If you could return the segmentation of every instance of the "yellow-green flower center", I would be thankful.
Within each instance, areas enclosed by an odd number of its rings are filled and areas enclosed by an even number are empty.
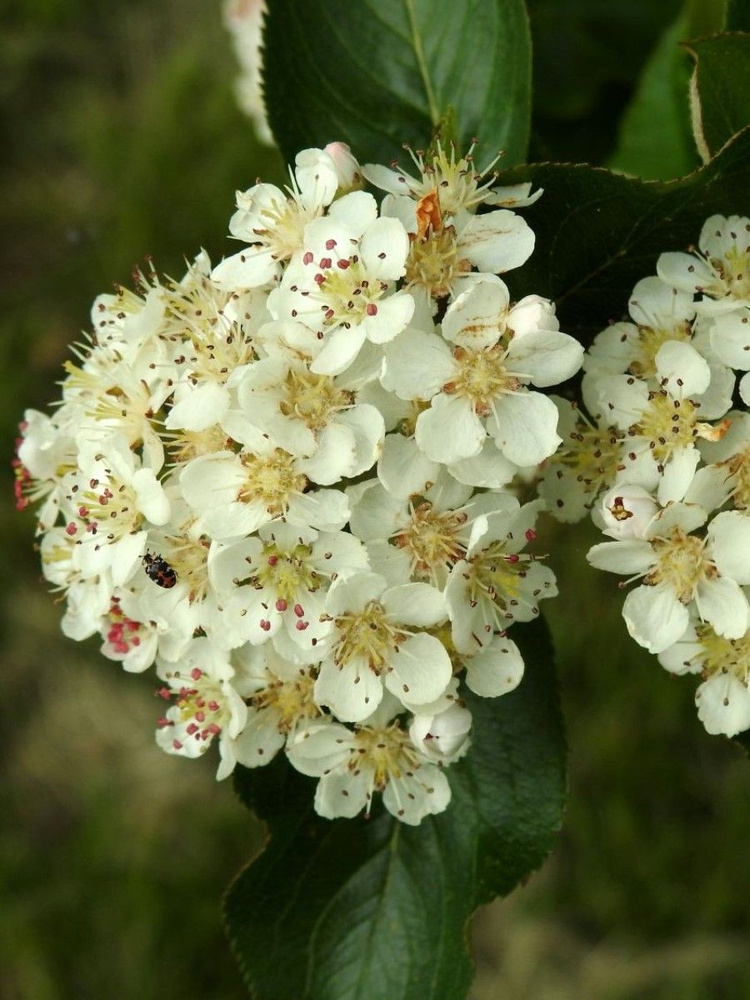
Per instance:
[[[307,486],[306,477],[294,469],[294,457],[281,449],[276,449],[269,455],[263,456],[247,453],[240,456],[245,474],[245,482],[239,492],[237,499],[242,502],[262,502],[270,515],[279,516],[286,513],[290,499],[295,495],[301,494]]]
[[[469,399],[477,415],[483,417],[491,416],[494,399],[501,395],[518,391],[522,384],[517,376],[508,372],[505,364],[506,350],[500,343],[479,351],[457,346],[452,354],[459,367],[454,378],[443,386],[443,391],[450,395],[456,395]]]
[[[319,430],[327,426],[337,412],[351,405],[353,398],[353,393],[338,388],[333,377],[326,375],[318,375],[308,371],[291,369],[284,378],[283,389],[284,395],[279,405],[282,415],[296,417],[312,430]]]
[[[388,622],[385,608],[376,600],[367,603],[362,611],[346,613],[334,619],[339,636],[333,651],[333,659],[340,667],[354,659],[364,659],[372,670],[379,674],[387,669],[389,656],[402,637],[401,633]]]
[[[667,538],[654,538],[653,547],[656,558],[656,567],[644,578],[647,584],[664,584],[673,589],[681,603],[688,604],[692,599],[696,588],[703,580],[715,578],[718,574],[716,569],[705,553],[705,540],[693,535],[686,534],[680,527],[672,529]]]
[[[651,394],[648,406],[644,411],[639,422],[630,431],[647,439],[651,443],[653,456],[656,462],[663,466],[675,450],[691,445],[697,433],[697,407],[691,400],[674,398],[667,391],[661,390]]]

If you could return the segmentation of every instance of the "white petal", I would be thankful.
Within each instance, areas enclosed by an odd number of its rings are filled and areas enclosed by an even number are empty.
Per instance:
[[[692,445],[676,449],[670,456],[664,467],[662,477],[657,490],[657,500],[663,506],[683,499],[694,478],[697,466],[701,458],[699,450]]]
[[[657,272],[660,278],[668,284],[684,291],[694,293],[711,284],[713,280],[712,271],[704,261],[690,254],[675,252],[667,252],[660,255],[657,262]]]
[[[515,395],[505,395],[495,402],[495,415],[490,420],[488,428],[504,456],[510,461],[522,467],[535,465],[552,455],[562,440],[556,432],[558,411],[553,401],[547,397],[535,392],[520,392]]]
[[[437,699],[446,689],[452,677],[452,666],[448,654],[440,640],[425,633],[421,633],[411,636],[399,645],[397,652],[393,653],[390,659],[391,672],[386,675],[385,681],[388,688],[396,697],[404,697],[412,705],[427,704]]]
[[[376,306],[377,312],[373,315],[367,315],[363,321],[367,339],[373,343],[380,344],[390,342],[404,330],[412,318],[415,308],[415,300],[408,292],[400,291],[395,294],[379,300]]]
[[[366,483],[357,500],[352,500],[350,524],[351,531],[359,538],[365,541],[376,539],[385,539],[394,533],[404,518],[405,508],[403,501],[390,495],[380,483],[371,481]]]
[[[200,511],[222,506],[234,501],[246,479],[238,456],[230,452],[220,452],[196,458],[185,466],[179,477],[180,486],[185,501],[193,508]]]
[[[193,431],[201,431],[221,422],[229,407],[230,397],[226,387],[215,383],[205,383],[187,391],[179,401],[173,405],[165,420],[166,429],[185,429]]]
[[[386,588],[386,580],[375,573],[357,573],[347,577],[339,577],[331,586],[326,599],[326,606],[328,613],[334,617],[351,612],[361,612],[368,602],[378,599]]]
[[[142,514],[154,525],[164,525],[170,518],[170,503],[162,486],[156,478],[153,471],[147,467],[138,470],[133,474],[132,483],[136,496],[137,505]]]
[[[287,750],[289,760],[298,771],[309,776],[319,777],[328,771],[345,765],[352,748],[352,734],[346,727],[336,724],[318,723],[298,733],[290,740]]]
[[[319,704],[330,708],[336,717],[343,722],[360,722],[369,716],[379,705],[383,695],[383,686],[379,677],[374,673],[363,659],[354,658],[342,666],[338,666],[331,660],[327,660],[322,663],[314,690],[315,701]]]
[[[383,801],[388,811],[402,822],[412,825],[418,825],[425,816],[442,812],[447,808],[451,798],[451,790],[445,774],[434,765],[428,764],[422,766],[411,777],[405,773],[399,778],[390,780],[383,794]]]
[[[486,431],[480,419],[475,413],[469,400],[462,397],[439,394],[433,398],[430,409],[422,412],[417,419],[415,437],[419,447],[429,459],[447,464],[474,456],[479,452],[486,437]],[[558,413],[555,408],[555,421]]]
[[[716,318],[710,332],[710,342],[713,349],[723,362],[733,368],[746,371],[750,368],[750,310],[743,309]]]
[[[719,671],[697,688],[695,699],[698,710],[698,716],[709,734],[732,737],[750,728],[750,690],[732,673],[723,673]]]
[[[409,238],[405,229],[398,219],[381,217],[375,220],[364,233],[360,246],[360,251],[362,262],[369,275],[375,278],[387,281],[396,280],[403,276],[409,248]]]
[[[623,615],[629,634],[641,645],[653,653],[660,653],[677,641],[683,634],[689,623],[688,609],[678,601],[673,590],[663,585],[655,586],[639,586],[629,593],[623,605]]]
[[[443,336],[448,340],[475,350],[493,346],[500,337],[509,301],[508,288],[501,282],[478,281],[468,290],[460,294],[448,308],[442,323]]]
[[[249,247],[222,261],[212,272],[211,279],[219,288],[230,290],[246,289],[264,286],[274,279],[278,270],[278,264],[273,258],[270,248],[257,249]]]
[[[382,596],[381,600],[391,621],[415,626],[428,627],[436,624],[447,617],[447,610],[443,594],[432,586],[422,583],[413,583],[389,589]]]
[[[695,308],[692,295],[667,284],[660,277],[650,276],[640,280],[636,285],[629,301],[629,312],[636,324],[657,330],[667,330],[674,329],[677,336],[683,323],[692,321],[695,315]]]
[[[239,763],[247,767],[255,767],[267,764],[284,745],[285,737],[279,730],[280,717],[277,712],[269,710],[259,711],[251,708],[248,713],[248,720],[240,735],[233,741],[234,756]]]
[[[342,773],[336,772],[323,776],[317,784],[314,801],[315,811],[321,816],[328,819],[345,818],[353,818],[367,806],[368,786],[363,774],[355,775],[348,771]]]
[[[584,353],[583,345],[574,338],[557,331],[537,330],[513,339],[510,346],[508,356],[508,368],[529,377],[532,383],[539,387],[547,387],[565,381],[580,369]]]
[[[385,427],[383,418],[376,407],[365,403],[361,403],[351,409],[338,414],[338,423],[348,428],[354,436],[354,451],[353,462],[345,476],[354,478],[371,469],[382,450],[385,434]]]
[[[701,619],[710,623],[716,633],[729,639],[739,639],[745,634],[750,623],[750,608],[741,587],[732,579],[721,578],[701,581],[696,588],[695,603]]]
[[[689,344],[677,341],[668,341],[660,347],[655,359],[657,376],[663,388],[676,398],[691,398],[706,391],[710,382],[711,374],[707,361]]]
[[[707,529],[713,560],[721,575],[728,577],[743,585],[750,584],[750,518],[737,511],[728,511],[719,514],[712,520]]]
[[[516,644],[506,637],[498,636],[481,652],[466,659],[466,685],[476,694],[483,697],[497,697],[514,690],[521,681],[524,671],[524,661]]]
[[[363,325],[359,324],[350,328],[338,327],[327,336],[323,347],[310,366],[310,370],[316,374],[338,375],[349,367],[357,356],[366,338],[366,332]]]
[[[378,477],[388,492],[397,497],[405,499],[414,494],[423,494],[438,477],[440,465],[425,456],[419,449],[414,439],[405,437],[400,434],[391,434],[386,436],[382,454],[378,464]]]
[[[305,527],[313,527],[323,531],[332,531],[341,530],[349,517],[349,506],[347,496],[339,489],[322,489],[290,497],[286,520],[291,524],[295,524]]]
[[[490,489],[498,489],[510,483],[513,478],[519,470],[515,464],[507,460],[493,440],[487,438],[480,452],[475,456],[460,460],[449,465],[449,473],[463,484]]]
[[[355,465],[356,445],[354,434],[351,429],[339,421],[328,425],[320,432],[317,450],[309,457],[301,460],[298,464],[299,471],[305,474],[311,481],[320,485],[334,485],[344,478],[352,476]]]
[[[534,249],[535,235],[524,219],[507,210],[498,210],[478,216],[473,216],[463,232],[459,236],[459,253],[463,255],[481,271],[493,274],[499,274],[520,266],[528,259]]]
[[[456,366],[448,346],[438,335],[411,329],[405,331],[385,348],[385,366],[381,381],[383,386],[405,400],[418,399],[429,400],[454,376]]]
[[[354,191],[335,201],[328,210],[328,217],[333,219],[338,224],[346,227],[352,234],[358,238],[377,220],[377,202],[371,194],[361,191]]]

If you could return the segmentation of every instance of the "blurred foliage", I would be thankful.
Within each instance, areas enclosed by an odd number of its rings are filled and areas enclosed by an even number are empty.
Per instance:
[[[2,773],[4,801],[0,854],[4,895],[0,937],[3,1000],[167,1000],[180,997],[238,1000],[245,994],[219,925],[219,900],[229,880],[259,845],[261,834],[225,784],[216,785],[210,762],[191,763],[164,755],[153,746],[154,705],[151,679],[126,676],[88,645],[73,644],[58,632],[59,608],[39,580],[30,516],[13,512],[8,471],[3,478],[3,626]],[[736,745],[707,737],[695,718],[691,680],[671,678],[624,635],[616,583],[586,568],[587,529],[564,532],[549,527],[545,548],[560,579],[561,598],[547,604],[556,640],[571,749],[571,799],[564,832],[551,863],[523,889],[481,913],[476,930],[478,974],[474,1000],[745,1000],[750,994],[746,885],[750,883],[750,769]],[[233,100],[233,63],[217,5],[191,0],[108,2],[101,0],[6,0],[0,7],[3,17],[0,138],[0,227],[5,236],[0,254],[0,431],[6,456],[23,409],[50,401],[68,342],[87,324],[90,300],[153,253],[158,268],[176,274],[202,244],[216,257],[231,247],[224,236],[235,188],[282,176],[277,154],[259,148]],[[534,155],[603,162],[614,149],[619,116],[660,33],[678,12],[678,3],[629,0],[532,0],[532,23],[537,49]]]

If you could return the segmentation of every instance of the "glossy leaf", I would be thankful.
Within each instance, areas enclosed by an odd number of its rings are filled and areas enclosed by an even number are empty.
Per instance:
[[[680,19],[664,33],[646,65],[634,97],[621,122],[618,147],[609,165],[612,169],[632,174],[645,179],[668,179],[683,176],[699,165],[699,160],[691,134],[688,96],[690,77],[690,61],[684,49],[679,44],[686,36],[685,19]]]
[[[725,28],[729,31],[750,31],[750,0],[726,0]]]
[[[628,298],[637,280],[654,272],[659,253],[669,250],[683,250],[697,242],[703,222],[713,213],[750,215],[750,128],[741,133],[708,164],[684,178],[670,182],[644,181],[586,165],[536,164],[501,175],[500,184],[528,180],[545,189],[543,197],[522,213],[536,233],[536,249],[524,268],[504,276],[516,297],[534,292],[556,301],[562,328],[588,342],[609,322],[626,314]]]
[[[341,139],[349,143],[360,160],[386,163],[403,156],[403,143],[425,149],[437,124],[452,107],[459,127],[459,140],[467,146],[473,137],[481,139],[480,160],[490,160],[502,149],[508,166],[524,160],[528,141],[530,110],[530,46],[528,25],[523,0],[362,0],[356,4],[344,0],[269,0],[264,30],[265,62],[265,95],[270,125],[285,157],[291,162],[299,149]]]
[[[690,43],[689,49],[696,62],[692,84],[693,122],[696,142],[703,158],[707,161],[736,133],[750,124],[750,34],[735,32],[718,35]]]
[[[564,744],[550,644],[545,624],[540,622],[513,629],[526,661],[526,675],[517,691],[498,699],[469,698],[475,724],[473,744],[466,758],[447,772],[454,796],[448,810],[413,827],[403,826],[378,805],[370,819],[326,821],[312,811],[314,781],[296,774],[282,758],[257,771],[239,770],[236,785],[244,801],[268,823],[269,841],[264,851],[235,881],[225,901],[226,927],[252,996],[258,1000],[454,1000],[466,996],[473,974],[465,940],[465,924],[478,905],[507,892],[539,865],[551,847],[561,819],[564,793]]]

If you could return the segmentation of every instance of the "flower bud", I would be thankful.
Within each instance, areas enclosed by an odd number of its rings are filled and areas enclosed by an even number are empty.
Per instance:
[[[455,703],[446,710],[436,715],[415,715],[409,730],[410,737],[415,746],[427,757],[433,761],[446,764],[455,761],[467,751],[472,721],[471,713],[465,708]]]
[[[332,158],[337,174],[339,187],[338,194],[340,196],[355,190],[361,190],[364,186],[364,180],[358,162],[352,154],[349,146],[343,142],[338,141],[327,144],[323,150]]]
[[[559,331],[559,323],[555,314],[555,305],[547,299],[537,295],[529,295],[520,300],[508,313],[507,325],[513,332],[516,337],[539,330]]]
[[[603,496],[601,511],[602,531],[607,535],[618,540],[641,538],[646,528],[658,511],[659,506],[650,494],[643,487],[630,485],[615,485]]]

